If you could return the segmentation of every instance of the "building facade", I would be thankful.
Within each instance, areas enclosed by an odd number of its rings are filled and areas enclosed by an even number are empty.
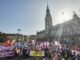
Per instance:
[[[29,40],[27,35],[19,34],[6,34],[11,40],[15,40],[17,42],[27,42]]]
[[[45,30],[38,32],[37,33],[37,39],[44,40],[46,39],[47,40],[51,41],[52,39],[52,32],[53,26],[52,19],[48,5],[47,6],[46,12],[45,23]]]
[[[37,38],[39,41],[42,40],[47,40],[52,41],[57,40],[61,42],[70,43],[68,42],[75,43],[80,43],[80,19],[78,15],[74,12],[73,13],[73,18],[70,20],[61,24],[60,24],[53,26],[52,25],[52,19],[49,8],[48,7],[47,5],[46,15],[45,22],[45,30],[38,32],[37,33]]]
[[[5,40],[3,41],[11,40],[15,40],[17,42],[27,42],[29,40],[29,36],[21,34],[12,34],[4,33],[0,33],[0,41],[1,41]]]

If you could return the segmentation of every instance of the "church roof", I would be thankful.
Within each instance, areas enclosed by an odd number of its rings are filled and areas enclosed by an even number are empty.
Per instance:
[[[64,30],[62,32],[63,35],[67,34],[65,35],[67,35],[80,34],[80,19],[78,15],[74,12],[73,14],[73,18],[70,20],[66,22],[59,24],[56,25],[52,27],[52,30],[55,34],[54,35],[58,32],[59,32],[60,29]],[[45,33],[45,30],[38,32],[38,34],[42,34]]]
[[[39,32],[36,33],[39,34],[45,33],[45,30],[43,30]]]
[[[73,18],[70,20],[61,24],[60,24],[53,26],[53,31],[56,32],[62,28],[64,36],[66,34],[74,34],[72,33],[77,34],[75,33],[79,34],[78,33],[80,34],[80,30],[79,32],[80,28],[80,20],[79,16],[75,13],[74,12]]]

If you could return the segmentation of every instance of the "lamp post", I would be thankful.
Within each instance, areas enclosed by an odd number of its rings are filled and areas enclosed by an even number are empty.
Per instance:
[[[19,29],[17,30],[20,35],[20,33],[21,29]]]
[[[18,33],[18,40],[17,41],[21,40],[20,39],[20,35],[19,37],[21,29],[17,29]]]

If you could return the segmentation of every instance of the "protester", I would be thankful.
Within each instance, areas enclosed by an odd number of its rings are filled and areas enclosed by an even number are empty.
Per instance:
[[[80,50],[80,47],[76,46],[67,46],[64,44],[60,44],[60,43],[56,41],[56,43],[52,42],[44,41],[40,42],[28,43],[27,42],[28,46],[27,44],[28,47],[24,49],[21,49],[23,53],[23,54],[25,57],[29,57],[30,56],[30,52],[33,51],[44,51],[44,55],[46,56],[42,57],[45,59],[46,58],[49,60],[64,60],[62,59],[67,60],[80,60],[80,52],[79,54]],[[19,53],[20,52],[17,48],[17,53]],[[17,54],[16,53],[16,55],[17,55]]]

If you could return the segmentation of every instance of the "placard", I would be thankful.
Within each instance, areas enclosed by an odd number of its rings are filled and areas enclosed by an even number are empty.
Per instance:
[[[36,57],[39,56],[44,56],[44,51],[30,51],[30,56]]]

